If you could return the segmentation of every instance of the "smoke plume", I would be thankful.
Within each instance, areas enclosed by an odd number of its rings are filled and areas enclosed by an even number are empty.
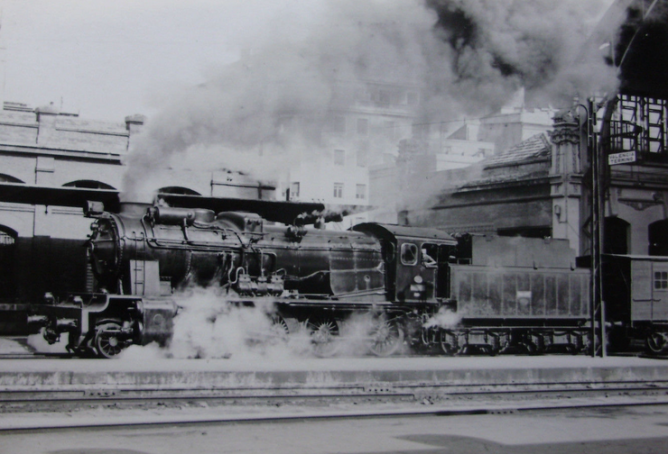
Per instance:
[[[578,60],[592,20],[607,2],[566,0],[555,2],[547,0],[419,0],[391,1],[320,0],[308,2],[286,2],[270,25],[258,25],[257,32],[248,42],[239,43],[240,59],[206,77],[209,82],[173,96],[173,102],[148,122],[138,141],[132,146],[124,190],[140,191],[150,172],[168,165],[176,166],[199,161],[210,166],[245,171],[258,178],[277,177],[296,162],[309,159],[315,147],[322,145],[322,133],[332,126],[332,114],[355,104],[356,88],[375,81],[419,88],[423,101],[417,114],[421,122],[433,122],[489,113],[501,107],[521,86],[526,88],[528,102],[542,105],[567,103],[573,96],[611,89],[616,83],[614,71],[600,55]],[[403,131],[397,140],[408,137],[411,131]],[[396,143],[387,145],[390,152],[396,150]]]
[[[528,102],[544,106],[548,103],[566,106],[575,95],[586,96],[599,92],[614,89],[617,83],[614,69],[607,65],[602,55],[591,55],[587,58],[579,58],[584,50],[587,37],[594,27],[590,21],[605,7],[603,2],[552,1],[546,0],[525,1],[511,0],[428,0],[428,4],[438,12],[437,32],[441,41],[446,44],[445,60],[449,71],[450,87],[434,82],[450,92],[464,108],[478,108],[486,103],[497,108],[507,99],[508,94],[523,86],[526,90]]]

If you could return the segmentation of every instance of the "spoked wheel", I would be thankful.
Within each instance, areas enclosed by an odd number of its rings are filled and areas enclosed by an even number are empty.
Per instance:
[[[121,326],[116,323],[107,323],[96,327],[96,332],[94,340],[94,346],[98,356],[104,358],[112,358],[118,355],[125,347],[125,342],[121,336]]]
[[[465,346],[460,345],[456,334],[446,331],[441,331],[440,336],[440,345],[443,353],[449,356],[455,356],[461,354],[463,351]]]
[[[271,336],[279,341],[287,341],[290,331],[288,326],[284,318],[278,315],[272,317],[270,330],[271,332]]]
[[[333,356],[338,352],[340,347],[339,338],[339,326],[338,322],[332,319],[309,319],[306,324],[308,330],[310,335],[314,354],[319,357],[329,357]]]
[[[661,332],[655,331],[650,334],[647,338],[647,346],[651,353],[657,355],[665,353],[668,349],[668,334],[665,332]]]
[[[373,324],[368,333],[370,338],[367,345],[370,352],[375,355],[381,357],[391,356],[398,351],[402,344],[404,339],[404,332],[401,328],[398,323],[380,318],[373,321]]]

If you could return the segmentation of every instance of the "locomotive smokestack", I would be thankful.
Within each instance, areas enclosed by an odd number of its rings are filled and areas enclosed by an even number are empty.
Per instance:
[[[140,193],[122,192],[119,194],[120,206],[119,213],[129,215],[140,216],[144,214],[149,207],[153,206],[154,195],[149,193]]]

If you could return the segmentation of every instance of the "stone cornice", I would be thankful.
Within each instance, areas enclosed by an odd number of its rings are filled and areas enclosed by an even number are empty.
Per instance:
[[[4,145],[0,144],[0,153],[17,155],[56,156],[70,158],[76,160],[114,162],[121,163],[122,155],[118,153],[106,153],[102,152],[86,151],[59,149],[41,147],[37,146],[32,147],[28,146],[24,146]]]
[[[540,177],[516,178],[507,178],[500,180],[494,180],[471,182],[464,186],[457,188],[454,194],[478,191],[483,191],[503,188],[524,187],[550,183],[550,176],[538,176]]]
[[[464,203],[458,203],[446,204],[442,203],[428,208],[433,211],[455,208],[465,208],[473,206],[500,205],[498,204],[521,204],[529,202],[543,202],[547,203],[552,201],[553,197],[548,194],[546,195],[542,195],[519,197],[512,197],[492,200],[472,201],[468,201]]]

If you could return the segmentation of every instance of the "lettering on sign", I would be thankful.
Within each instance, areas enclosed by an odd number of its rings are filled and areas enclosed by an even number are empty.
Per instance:
[[[612,154],[608,155],[608,165],[614,165],[627,163],[631,163],[636,161],[636,151],[631,151],[629,152],[625,152]]]

